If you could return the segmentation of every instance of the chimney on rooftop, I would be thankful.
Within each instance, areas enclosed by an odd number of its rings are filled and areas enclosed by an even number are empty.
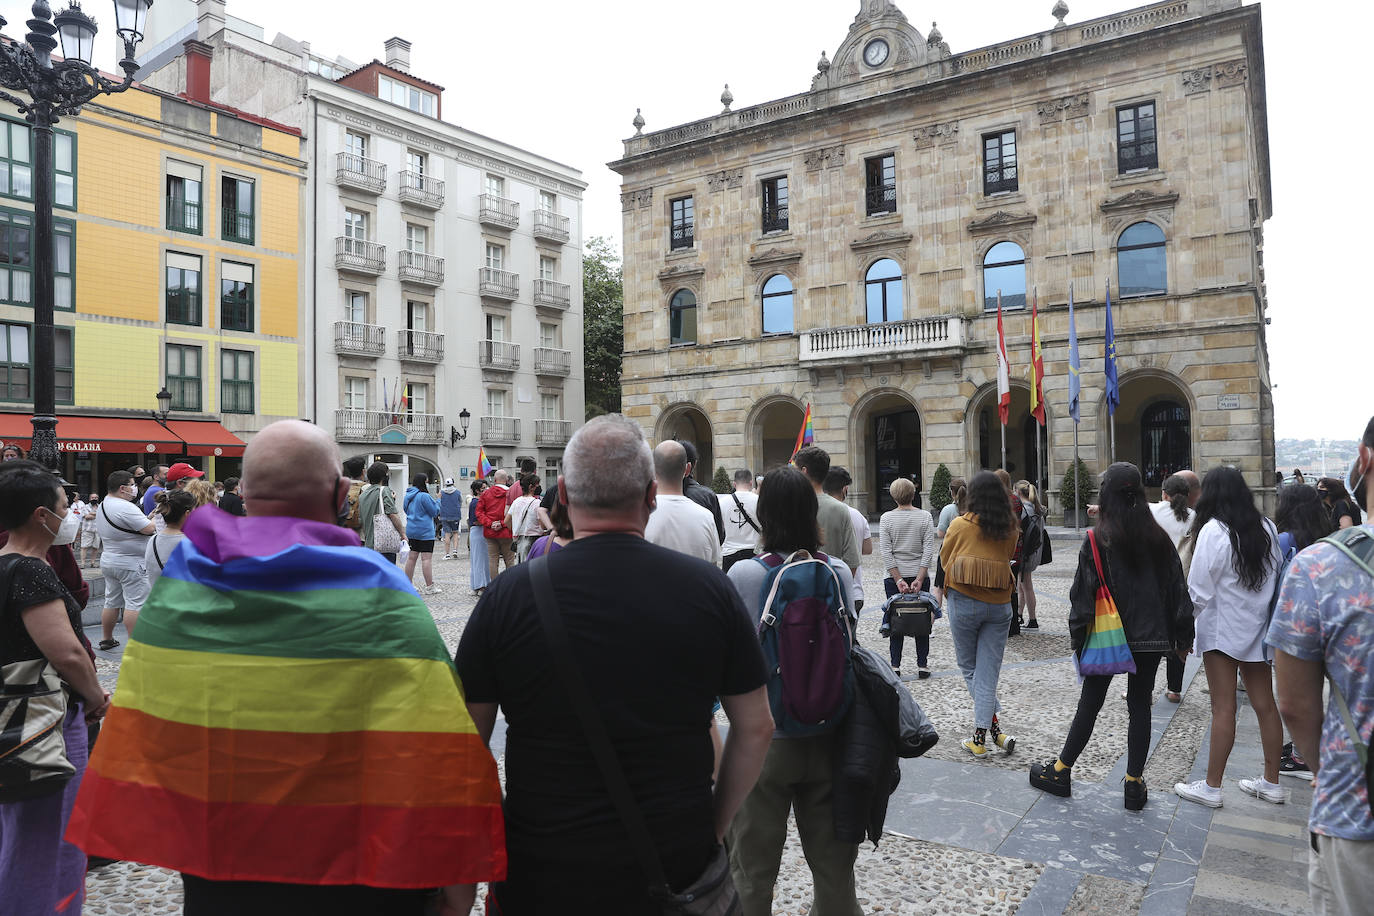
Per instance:
[[[384,61],[387,66],[400,71],[408,73],[410,69],[410,57],[411,43],[399,37],[393,37],[385,40],[385,56]]]
[[[197,27],[196,40],[203,42],[209,42],[210,38],[224,29],[226,24],[226,0],[195,0],[197,11]]]

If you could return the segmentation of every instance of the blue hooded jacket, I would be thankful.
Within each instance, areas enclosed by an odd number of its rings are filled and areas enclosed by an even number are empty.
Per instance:
[[[406,537],[418,540],[434,540],[436,536],[434,522],[439,514],[439,504],[427,491],[411,486],[407,490],[403,503],[406,519]]]

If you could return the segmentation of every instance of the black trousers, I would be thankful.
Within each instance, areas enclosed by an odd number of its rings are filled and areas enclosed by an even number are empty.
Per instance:
[[[1171,693],[1182,693],[1185,663],[1176,652],[1166,653],[1166,676],[1167,688]]]
[[[894,668],[900,667],[902,661],[904,636],[890,636],[890,661]],[[912,637],[916,645],[918,662],[918,667],[927,667],[930,644],[930,636]],[[884,582],[885,595],[889,598],[898,593],[899,589],[895,581],[890,577],[885,577]],[[928,575],[920,584],[920,590],[930,591],[930,579]],[[890,620],[890,614],[885,610],[881,625],[887,625]],[[914,577],[902,577],[909,586],[916,584]]]
[[[1138,672],[1127,676],[1128,738],[1127,774],[1138,777],[1142,774],[1148,755],[1151,732],[1151,716],[1152,692],[1163,653],[1132,653]],[[1066,766],[1072,766],[1087,744],[1112,682],[1112,676],[1098,675],[1085,677],[1078,706],[1062,751],[1059,758]]]

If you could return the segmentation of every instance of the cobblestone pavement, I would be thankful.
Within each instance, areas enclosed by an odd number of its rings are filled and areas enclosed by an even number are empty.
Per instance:
[[[1180,913],[1187,909],[1209,823],[1195,806],[1181,805],[1168,788],[1194,771],[1211,716],[1200,675],[1177,707],[1162,700],[1155,706],[1157,744],[1145,772],[1153,794],[1144,818],[1128,819],[1121,810],[1120,791],[1126,728],[1125,705],[1118,689],[1110,695],[1091,740],[1074,771],[1074,799],[1052,799],[1028,787],[1024,773],[1031,762],[1057,755],[1077,704],[1078,689],[1069,652],[1067,613],[1075,544],[1056,539],[1057,562],[1036,572],[1041,630],[1009,639],[1000,687],[1004,727],[1017,738],[1016,753],[974,762],[958,743],[971,731],[972,703],[956,665],[947,621],[939,621],[932,639],[929,680],[917,679],[914,644],[906,644],[902,678],[940,731],[941,741],[924,759],[904,762],[902,784],[891,800],[887,832],[878,848],[863,844],[855,871],[864,912],[889,914]],[[179,913],[181,884],[175,874],[147,866],[118,863],[90,874],[86,910],[90,915]],[[477,600],[469,585],[466,539],[459,559],[433,561],[442,593],[426,597],[445,642],[454,649]],[[793,827],[785,849],[775,899],[775,914],[807,914],[810,906],[810,875]],[[888,641],[878,636],[883,575],[876,554],[863,562],[868,602],[858,628],[858,640],[885,655]],[[117,672],[117,653],[101,653],[100,674],[111,685]]]

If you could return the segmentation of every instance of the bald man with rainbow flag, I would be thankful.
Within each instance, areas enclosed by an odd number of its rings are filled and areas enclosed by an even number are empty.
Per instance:
[[[193,513],[155,588],[125,654],[111,712],[80,789],[66,838],[89,854],[157,865],[182,872],[186,914],[421,914],[441,887],[444,916],[468,913],[476,882],[500,880],[507,868],[497,768],[466,709],[461,683],[427,607],[396,566],[360,544],[356,533],[335,523],[347,490],[336,445],[315,425],[291,420],[272,424],[255,436],[245,452],[242,488],[248,515],[243,519],[206,506]]]

